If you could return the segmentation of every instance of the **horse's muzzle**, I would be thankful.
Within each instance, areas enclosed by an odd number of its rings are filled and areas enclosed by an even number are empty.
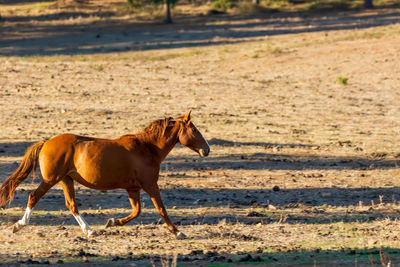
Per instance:
[[[207,157],[209,155],[210,149],[211,148],[207,148],[205,149],[200,149],[199,152],[200,156],[203,157]]]

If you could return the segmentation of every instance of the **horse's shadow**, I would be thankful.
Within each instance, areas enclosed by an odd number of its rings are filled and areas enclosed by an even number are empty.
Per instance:
[[[399,199],[400,187],[370,188],[300,188],[273,190],[273,183],[269,188],[251,189],[239,188],[235,189],[219,188],[168,188],[162,189],[162,196],[166,207],[170,209],[170,215],[176,223],[181,225],[201,223],[206,224],[216,224],[223,220],[248,224],[263,222],[274,222],[282,220],[280,214],[284,214],[287,222],[312,223],[324,223],[334,221],[348,221],[375,220],[385,217],[394,218],[398,216],[397,212],[386,209],[379,209],[361,213],[356,211],[351,214],[335,211],[329,212],[329,207],[340,208],[354,207],[361,204],[365,205],[376,204],[397,204]],[[255,153],[249,154],[218,155],[199,160],[196,156],[190,157],[170,156],[162,166],[162,173],[164,179],[185,178],[194,178],[182,173],[189,170],[195,170],[202,172],[211,170],[238,169],[252,170],[256,169],[291,170],[365,170],[397,168],[399,161],[395,159],[364,157],[348,157],[309,155],[301,156],[286,154]],[[127,195],[124,190],[113,190],[104,193],[100,191],[81,189],[77,189],[77,201],[80,209],[87,213],[89,222],[96,225],[102,225],[110,217],[118,218],[126,216],[125,210],[129,211],[130,207]],[[50,215],[56,211],[67,211],[62,190],[57,185],[43,197],[35,208],[36,211],[43,211],[37,216],[44,216],[46,211],[50,211]],[[235,142],[211,138],[210,143],[216,146],[235,146],[279,147],[307,146],[302,144],[275,144],[259,142]],[[152,207],[153,212],[146,211],[132,223],[154,224],[160,218],[153,208],[153,204],[144,192],[141,197],[142,206],[146,208]],[[233,216],[223,210],[227,207],[240,210],[261,207],[266,207],[270,204],[277,207],[277,211],[262,211],[266,214],[241,214]],[[200,216],[196,214],[182,215],[179,210],[196,209],[200,207],[222,208],[220,214],[206,214]],[[73,216],[49,216],[49,220],[36,220],[40,224],[76,224]],[[28,192],[18,187],[14,201],[10,207],[25,207],[28,199]],[[7,153],[13,155],[22,155],[25,149],[30,143],[8,144]],[[5,162],[0,164],[0,170],[5,177],[19,165],[15,163]],[[6,211],[1,211],[5,216],[0,216],[0,221],[5,222],[18,220],[23,212],[22,208],[18,215],[11,215]],[[290,212],[292,205],[303,205],[309,214],[314,216],[306,216]],[[4,153],[4,146],[4,142],[0,147],[0,153]],[[317,175],[306,179],[320,179]],[[107,209],[107,215],[101,211]],[[166,167],[169,171],[164,174]],[[325,216],[318,216],[322,212]],[[123,208],[123,212],[117,212]],[[178,172],[175,176],[174,171]]]
[[[192,225],[201,224],[214,225],[222,222],[247,224],[287,222],[292,223],[322,224],[336,222],[355,222],[380,220],[385,218],[397,219],[400,214],[397,210],[390,208],[391,204],[398,204],[400,187],[387,188],[310,188],[286,189],[275,191],[268,189],[263,190],[241,189],[189,189],[186,188],[162,190],[163,199],[172,220],[178,225]],[[125,217],[131,212],[128,198],[124,190],[115,190],[104,193],[91,190],[78,190],[77,195],[77,200],[83,215],[90,224],[97,225],[104,225],[107,219]],[[65,207],[62,190],[53,188],[35,207],[32,219],[32,224],[45,225],[76,225],[75,220]],[[143,210],[142,214],[130,223],[147,225],[162,223],[161,217],[156,212],[147,194],[143,194],[141,199]],[[9,212],[5,209],[0,211],[0,222],[14,222],[21,218],[24,210]],[[20,190],[16,193],[16,198],[10,207],[25,207],[28,194]],[[210,211],[202,214],[197,213],[198,208],[212,208]],[[60,215],[56,215],[59,211],[65,211]]]

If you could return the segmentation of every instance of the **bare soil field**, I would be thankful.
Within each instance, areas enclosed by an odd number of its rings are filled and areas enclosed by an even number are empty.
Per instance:
[[[37,187],[40,178],[26,180],[18,189],[13,204],[0,208],[0,265],[55,264],[62,266],[146,266],[176,261],[179,266],[242,266],[256,264],[271,266],[377,266],[390,259],[392,266],[400,265],[400,168],[400,20],[398,7],[317,15],[304,13],[268,14],[246,17],[221,15],[194,19],[182,16],[169,26],[140,21],[130,16],[97,16],[87,11],[48,9],[43,15],[28,3],[29,14],[4,1],[0,3],[2,19],[0,24],[0,183],[17,168],[26,148],[31,144],[65,132],[111,139],[138,131],[156,119],[180,115],[191,110],[194,122],[211,144],[210,157],[200,158],[188,149],[178,145],[162,165],[159,182],[164,202],[172,219],[189,238],[178,241],[169,233],[146,194],[142,194],[142,215],[124,227],[103,229],[107,219],[123,217],[131,212],[126,192],[119,190],[101,192],[76,185],[80,212],[99,235],[88,239],[65,206],[62,189],[58,184],[44,196],[34,210],[30,225],[13,235],[11,227],[24,213],[29,193]]]

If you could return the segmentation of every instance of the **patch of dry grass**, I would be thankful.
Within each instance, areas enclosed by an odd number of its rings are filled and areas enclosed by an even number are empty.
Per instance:
[[[78,265],[87,260],[101,264],[126,263],[132,261],[149,264],[151,258],[156,265],[167,258],[173,259],[172,251],[178,253],[177,262],[181,265],[236,263],[259,260],[269,264],[339,264],[370,263],[369,255],[379,263],[380,246],[389,254],[394,263],[399,261],[398,256],[399,173],[398,162],[400,148],[398,95],[399,49],[398,24],[363,29],[318,31],[243,38],[237,43],[153,50],[46,56],[2,56],[0,62],[0,181],[4,180],[17,166],[29,141],[38,141],[65,132],[111,138],[137,131],[156,119],[168,116],[176,116],[193,109],[193,120],[211,144],[211,157],[200,159],[186,148],[177,147],[162,166],[160,184],[164,200],[172,219],[189,238],[182,241],[175,240],[163,225],[148,196],[142,195],[143,215],[125,227],[103,230],[107,218],[125,216],[131,212],[125,192],[119,190],[106,193],[87,190],[79,185],[77,192],[81,213],[101,235],[87,240],[65,207],[61,188],[56,185],[34,210],[32,225],[13,235],[9,227],[22,216],[29,192],[38,186],[27,181],[20,186],[13,204],[0,210],[0,237],[1,261],[27,260],[30,254],[34,260],[55,262],[60,259],[69,264]],[[261,24],[259,30],[277,30],[266,25],[269,20],[251,19],[209,23],[203,27],[226,27],[238,24],[238,29],[246,29],[246,25]],[[350,79],[345,87],[336,82],[339,76]],[[300,18],[288,18],[304,27]]]

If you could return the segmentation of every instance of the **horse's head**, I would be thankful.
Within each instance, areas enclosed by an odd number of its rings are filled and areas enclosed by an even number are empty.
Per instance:
[[[179,117],[176,119],[179,119],[181,126],[178,138],[179,142],[183,145],[189,148],[198,153],[201,157],[205,157],[209,155],[210,149],[209,144],[200,132],[196,127],[191,121],[190,112],[189,113]]]

